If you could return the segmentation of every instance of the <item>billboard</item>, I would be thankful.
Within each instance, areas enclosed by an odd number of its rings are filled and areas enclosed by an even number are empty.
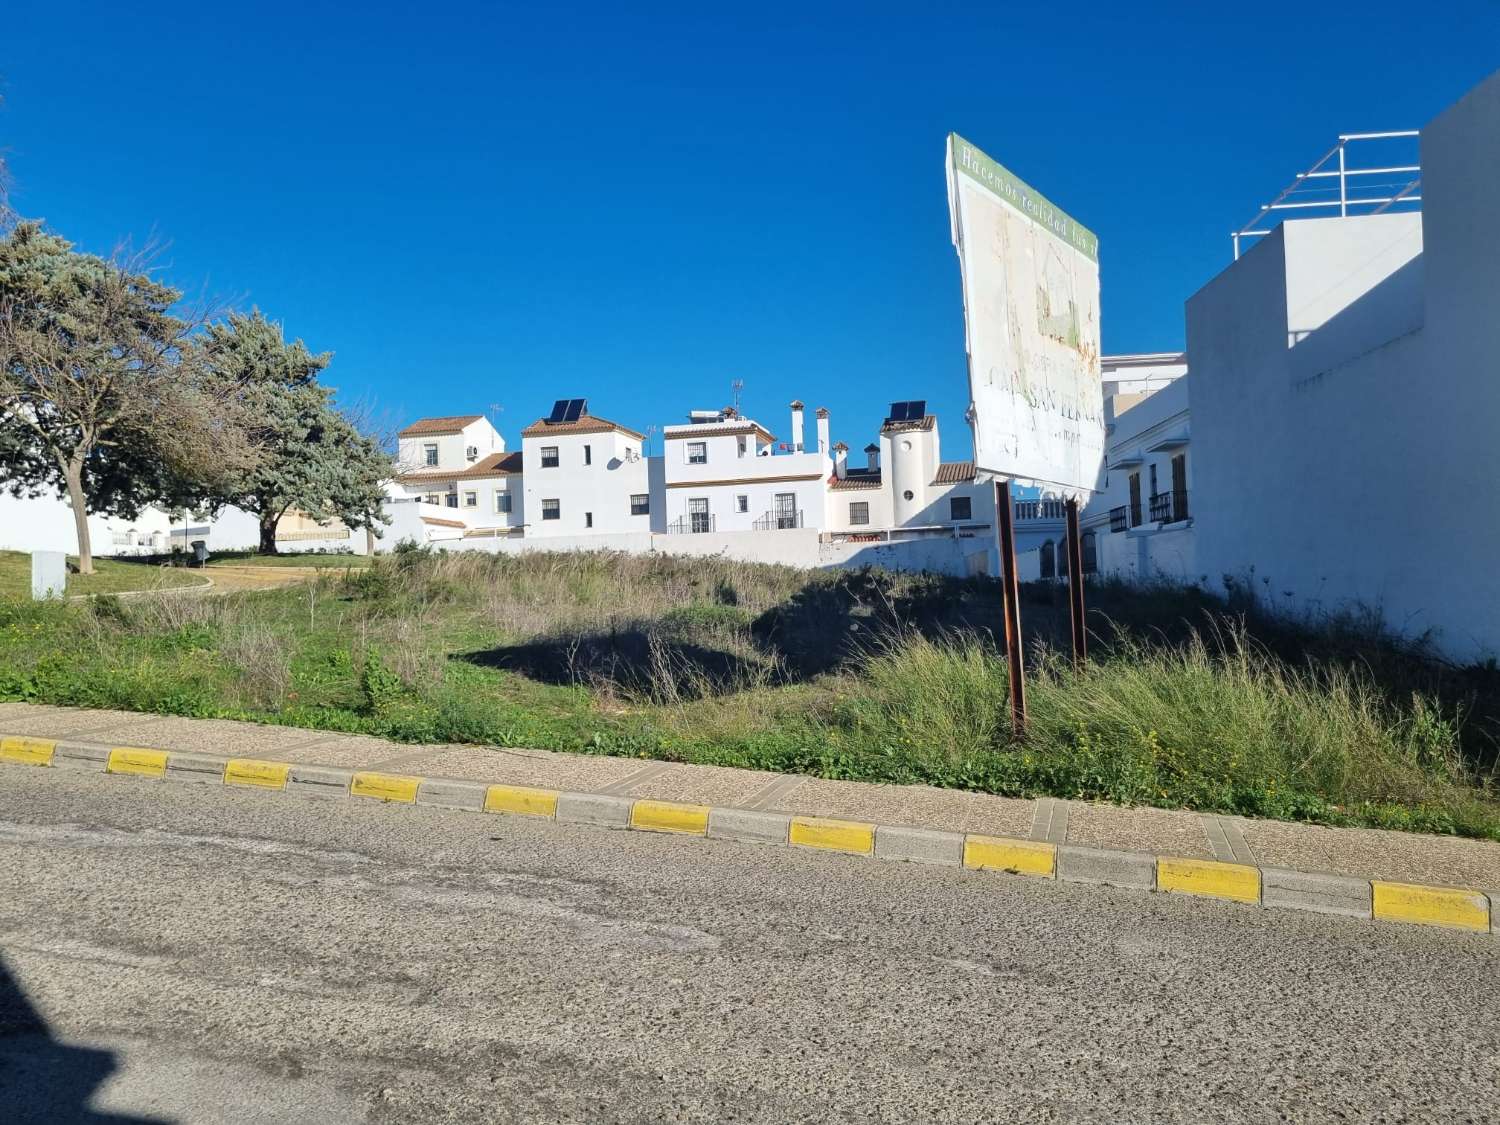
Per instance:
[[[948,191],[953,240],[961,265],[976,469],[1040,487],[1045,495],[1085,500],[1096,487],[1105,441],[1100,366],[1098,238],[983,152],[953,133],[947,144]]]

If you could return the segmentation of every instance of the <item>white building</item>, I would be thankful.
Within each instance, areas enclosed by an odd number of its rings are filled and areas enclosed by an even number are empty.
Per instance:
[[[1192,512],[1192,459],[1189,455],[1189,382],[1184,354],[1159,353],[1106,357],[1102,365],[1106,429],[1106,456],[1097,491],[1080,515],[1084,571],[1133,580],[1197,581]],[[1050,578],[1066,571],[1065,549],[1060,534],[1057,540],[1041,546],[1037,568],[1038,577]]]
[[[1194,440],[1193,503],[1197,564],[1211,580],[1249,581],[1260,596],[1293,611],[1377,610],[1389,625],[1412,635],[1427,634],[1456,660],[1500,654],[1500,578],[1496,523],[1483,517],[1483,496],[1500,475],[1500,231],[1500,75],[1496,73],[1420,132],[1420,213],[1397,213],[1384,202],[1368,213],[1288,222],[1269,232],[1187,302],[1187,354],[1191,373]]]
[[[531,538],[650,533],[654,511],[660,512],[660,503],[653,504],[650,468],[644,454],[644,435],[607,419],[589,414],[584,400],[564,400],[549,418],[539,419],[523,430],[521,464],[525,514],[524,534]]]
[[[801,528],[821,530],[827,526],[826,492],[832,469],[826,410],[819,410],[815,443],[804,443],[804,407],[800,401],[791,405],[790,441],[780,448],[769,429],[733,410],[696,413],[689,423],[664,427],[665,530],[674,534],[794,530]]]

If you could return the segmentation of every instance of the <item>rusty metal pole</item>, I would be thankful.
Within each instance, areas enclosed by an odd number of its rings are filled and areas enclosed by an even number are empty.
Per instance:
[[[1027,720],[1023,664],[1023,650],[1019,609],[1019,593],[1013,522],[1014,510],[1009,479],[996,483],[996,507],[1001,563],[1002,596],[1008,666],[1011,719],[1014,737],[1018,740],[1024,737]]]
[[[1068,583],[1072,637],[1072,653],[1075,670],[1082,671],[1087,659],[1086,640],[1083,566],[1078,503],[1076,499],[1068,499],[1066,503],[1066,536],[1065,549],[1068,555]]]

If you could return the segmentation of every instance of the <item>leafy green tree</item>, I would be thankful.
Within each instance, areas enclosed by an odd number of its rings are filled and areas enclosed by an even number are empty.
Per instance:
[[[390,456],[335,407],[332,390],[316,381],[331,359],[330,353],[313,354],[300,339],[287,343],[281,326],[256,310],[210,325],[201,344],[205,363],[215,380],[239,394],[247,414],[254,419],[249,434],[262,455],[248,471],[230,474],[211,500],[215,505],[232,504],[258,516],[261,553],[275,554],[277,523],[292,508],[320,521],[336,517],[352,529],[369,528],[379,522],[385,482],[392,470]]]
[[[66,494],[74,515],[80,573],[94,572],[87,516],[92,512],[134,516],[147,505],[175,506],[191,495],[213,489],[219,473],[247,471],[257,459],[240,423],[237,397],[205,379],[193,338],[194,324],[172,311],[182,294],[150,277],[142,262],[111,261],[74,251],[71,243],[26,220],[0,238],[0,486],[17,495]]]

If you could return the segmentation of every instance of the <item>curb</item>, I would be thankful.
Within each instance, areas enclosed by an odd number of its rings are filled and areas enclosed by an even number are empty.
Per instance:
[[[244,787],[315,796],[335,796],[493,814],[526,816],[601,827],[704,837],[1042,878],[1184,895],[1266,907],[1500,934],[1500,892],[1361,879],[1316,872],[1017,839],[752,810],[411,775],[29,737],[0,736],[0,763],[129,775],[149,779]]]

